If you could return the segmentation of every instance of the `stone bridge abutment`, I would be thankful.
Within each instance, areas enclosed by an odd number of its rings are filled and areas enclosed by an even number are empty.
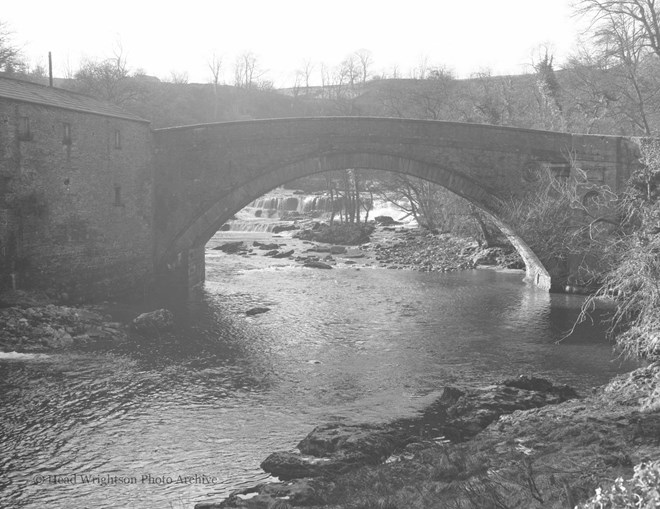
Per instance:
[[[615,192],[623,186],[638,156],[637,145],[622,137],[579,135],[463,123],[364,117],[328,117],[247,121],[179,127],[155,131],[155,262],[158,271],[188,287],[204,282],[204,246],[214,233],[241,208],[272,189],[290,181],[319,172],[343,169],[371,169],[397,172],[434,182],[463,197],[490,215],[522,255],[527,267],[526,279],[546,289],[550,287],[551,276],[528,246],[498,215],[506,199],[529,193],[537,184],[538,174],[546,168],[566,176],[576,167],[581,168],[591,182],[608,186]]]

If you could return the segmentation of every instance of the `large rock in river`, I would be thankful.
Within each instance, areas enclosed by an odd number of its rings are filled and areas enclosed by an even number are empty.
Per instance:
[[[316,479],[299,479],[291,482],[261,484],[251,488],[235,491],[224,502],[200,502],[195,505],[195,509],[285,509],[293,507],[320,505],[324,501],[319,497],[318,493],[330,488],[332,485]]]
[[[277,452],[272,454],[262,462],[261,466],[263,470],[284,480],[296,479],[305,477],[330,476],[343,473],[363,465],[374,465],[380,463],[392,454],[399,442],[397,430],[393,429],[388,426],[366,425],[347,425],[336,423],[317,426],[297,447],[302,454],[287,452]]]
[[[240,251],[244,251],[248,249],[242,241],[230,241],[232,242],[227,242],[212,249],[217,250],[224,252],[228,254],[234,254]]]
[[[154,311],[141,314],[132,321],[132,328],[138,332],[145,334],[150,334],[162,332],[171,329],[174,324],[174,316],[168,309],[159,309]]]
[[[260,465],[265,471],[284,480],[306,477],[320,477],[329,478],[362,466],[377,464],[409,445],[420,441],[420,437],[433,438],[443,437],[453,442],[460,442],[471,438],[503,415],[519,410],[525,410],[563,402],[578,395],[568,386],[558,386],[539,378],[521,377],[484,387],[472,389],[445,388],[441,396],[419,416],[382,425],[348,425],[333,423],[318,426],[296,446],[301,453],[277,452],[272,454]]]
[[[303,263],[304,267],[321,269],[332,269],[332,266],[326,263],[320,261],[312,260],[307,260]]]

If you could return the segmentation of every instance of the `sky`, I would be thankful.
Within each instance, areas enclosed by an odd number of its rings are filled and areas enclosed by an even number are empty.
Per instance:
[[[459,78],[487,70],[497,75],[527,72],[540,45],[547,45],[553,50],[558,68],[574,50],[584,22],[573,16],[572,0],[217,0],[144,1],[110,0],[103,2],[72,0],[57,2],[50,0],[3,2],[0,18],[12,32],[13,41],[33,64],[46,64],[48,52],[52,52],[55,77],[62,77],[77,68],[84,59],[96,60],[111,57],[120,46],[130,68],[168,80],[173,74],[187,73],[189,82],[207,83],[212,77],[208,65],[214,54],[223,59],[223,80],[231,85],[236,58],[248,51],[255,55],[259,67],[277,87],[291,86],[297,69],[307,60],[315,64],[315,79],[320,82],[321,63],[333,68],[354,51],[367,50],[372,56],[371,72],[391,74],[395,65],[404,78],[425,59],[430,65],[447,67]]]

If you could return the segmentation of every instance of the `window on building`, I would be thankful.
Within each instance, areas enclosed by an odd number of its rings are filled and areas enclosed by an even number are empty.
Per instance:
[[[66,145],[71,145],[72,141],[71,134],[71,125],[68,123],[63,123],[63,144]]]
[[[114,145],[115,149],[121,149],[121,133],[119,130],[115,130],[114,137]]]
[[[121,186],[116,184],[114,187],[114,206],[122,206],[121,193]]]
[[[28,141],[32,140],[32,134],[30,128],[30,122],[29,117],[24,116],[20,117],[19,126],[19,140],[24,141]]]

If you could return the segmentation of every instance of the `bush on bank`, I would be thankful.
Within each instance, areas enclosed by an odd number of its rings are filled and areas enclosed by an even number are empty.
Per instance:
[[[642,165],[631,177],[629,184],[620,202],[620,228],[607,247],[604,254],[612,260],[610,269],[603,275],[601,288],[586,304],[585,311],[595,307],[601,299],[612,300],[616,306],[610,324],[610,333],[623,353],[627,356],[654,360],[660,358],[660,202],[660,140],[648,140],[641,144]]]
[[[528,245],[555,277],[563,275],[572,278],[571,284],[589,286],[597,282],[601,271],[611,263],[606,248],[618,226],[618,222],[611,212],[617,196],[606,187],[590,183],[582,170],[573,167],[571,177],[558,176],[541,167],[535,175],[535,188],[524,198],[511,199],[506,203],[501,219],[515,231]],[[569,260],[580,263],[579,270],[572,270],[573,274],[567,274]]]
[[[609,332],[616,340],[617,347],[627,356],[655,360],[660,357],[660,260],[660,144],[658,140],[641,141],[641,167],[632,175],[620,205],[621,228],[619,234],[608,247],[608,254],[613,260],[611,269],[604,274],[602,285],[596,294],[586,302],[584,310],[592,309],[600,299],[612,299],[616,306],[610,322]],[[648,509],[660,507],[660,460],[647,463],[642,462],[635,467],[633,477],[625,481],[621,476],[605,488],[597,488],[594,496],[579,509]],[[651,404],[646,411],[657,410],[657,398]]]
[[[594,496],[584,504],[580,505],[580,509],[654,509],[660,506],[660,461],[655,461],[648,463],[641,463],[635,467],[633,477],[627,481],[621,477],[617,478],[607,489],[597,488]]]
[[[536,175],[536,190],[521,200],[511,200],[505,208],[502,218],[530,247],[539,257],[543,264],[558,275],[565,269],[570,259],[581,264],[577,271],[580,279],[566,282],[598,288],[584,304],[582,320],[604,300],[612,302],[615,310],[609,320],[609,334],[624,355],[631,358],[660,359],[660,227],[660,140],[640,140],[641,165],[632,175],[623,193],[617,197],[605,186],[591,184],[579,168],[573,168],[574,177],[564,178],[540,169]]]

